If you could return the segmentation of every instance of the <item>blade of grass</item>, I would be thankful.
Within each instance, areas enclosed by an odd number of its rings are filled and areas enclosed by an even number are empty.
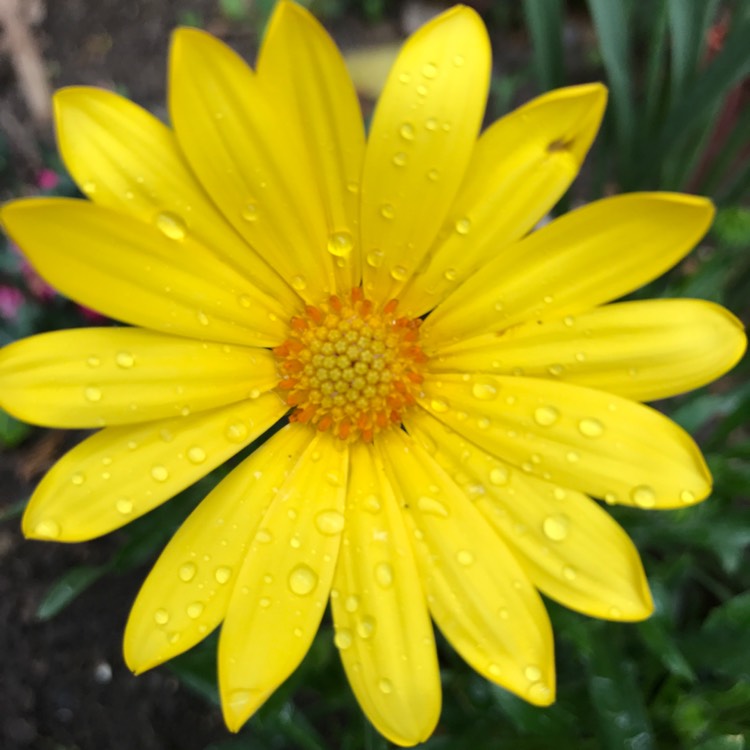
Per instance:
[[[535,73],[541,90],[546,91],[562,86],[564,82],[564,64],[562,40],[563,30],[562,0],[524,0],[523,7],[527,25],[532,41]]]
[[[671,41],[671,66],[672,98],[678,98],[694,76],[703,46],[702,35],[706,0],[667,0],[668,13]]]
[[[641,120],[641,128],[639,145],[646,144],[651,137],[664,102],[664,91],[666,78],[664,74],[665,56],[667,41],[667,9],[666,2],[662,0],[655,19],[652,18],[650,38],[648,44],[648,54],[645,72],[644,94],[645,102],[644,114]]]
[[[699,186],[702,192],[707,195],[717,194],[721,180],[733,171],[733,166],[737,163],[740,152],[747,148],[748,140],[748,134],[750,130],[750,105],[744,109],[720,152],[715,157]]]

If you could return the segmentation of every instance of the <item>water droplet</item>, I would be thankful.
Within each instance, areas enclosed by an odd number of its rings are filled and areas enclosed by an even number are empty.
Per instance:
[[[151,475],[154,480],[160,482],[165,482],[169,477],[169,473],[166,467],[162,465],[156,465],[151,468]]]
[[[209,324],[209,319],[204,311],[201,310],[197,312],[197,317],[198,321],[201,325],[206,326]]]
[[[97,188],[96,183],[90,180],[82,182],[81,188],[83,192],[87,195],[92,195],[96,192]]]
[[[272,602],[272,600],[268,597],[262,597],[259,601],[259,606],[263,608],[267,608],[271,606]]]
[[[525,677],[531,682],[536,682],[540,680],[542,675],[541,671],[537,666],[530,665],[525,668],[524,673]]]
[[[488,429],[491,425],[491,420],[486,417],[482,417],[477,420],[477,426],[481,429]]]
[[[554,376],[559,376],[563,373],[564,369],[563,365],[559,364],[552,364],[547,369],[550,374]]]
[[[395,217],[395,210],[392,204],[386,203],[381,205],[380,212],[381,216],[389,221]]]
[[[439,413],[443,413],[447,412],[449,407],[447,402],[442,399],[432,399],[430,402],[430,406],[433,411]]]
[[[317,574],[308,566],[304,564],[298,564],[291,572],[289,576],[288,583],[290,590],[294,593],[301,596],[309,595],[316,587],[318,580]]]
[[[392,157],[393,164],[399,167],[403,167],[407,163],[408,157],[405,152],[398,152]]]
[[[378,686],[379,690],[384,694],[390,694],[393,690],[393,686],[391,681],[385,678],[379,679]]]
[[[101,401],[102,393],[100,389],[96,387],[91,386],[84,389],[84,393],[85,399],[91,403],[95,403]]]
[[[85,481],[85,475],[80,472],[75,472],[71,477],[71,483],[77,486],[81,486]]]
[[[359,191],[359,184],[355,181],[349,181],[347,184],[347,191],[352,194],[357,194]]]
[[[453,59],[453,65],[456,67],[461,67],[463,66],[465,62],[465,58],[461,55],[456,55]]]
[[[456,221],[455,225],[455,229],[458,234],[465,236],[469,234],[471,227],[471,220],[465,217]]]
[[[128,450],[133,451],[138,447],[138,445],[137,441],[131,440],[127,442],[127,446]]]
[[[507,469],[499,467],[496,467],[490,471],[489,475],[490,483],[496,486],[502,486],[507,484],[509,479],[509,473]]]
[[[255,541],[264,544],[270,543],[273,539],[272,533],[266,528],[261,528],[256,531],[255,537]]]
[[[446,280],[452,282],[456,280],[458,275],[456,270],[454,268],[446,269],[443,275]]]
[[[165,609],[157,609],[154,614],[154,621],[159,625],[166,625],[170,619],[169,614]]]
[[[438,120],[434,117],[430,117],[425,121],[425,125],[426,129],[433,132],[438,129]]]
[[[528,692],[529,698],[532,702],[544,704],[549,703],[550,689],[543,682],[536,682],[530,686]]]
[[[115,362],[117,366],[123,369],[127,369],[131,368],[134,364],[134,358],[132,354],[128,352],[122,351],[116,354],[115,358]]]
[[[358,636],[363,639],[369,639],[374,634],[376,623],[372,617],[367,616],[358,622],[356,628]]]
[[[408,73],[404,72],[403,72],[399,74],[398,80],[403,84],[407,84],[411,81],[411,77]]]
[[[459,563],[460,564],[467,567],[474,563],[474,555],[470,551],[466,550],[461,550],[456,554],[456,558]]]
[[[205,606],[202,602],[193,602],[186,607],[186,611],[188,615],[192,619],[197,619],[201,615],[204,610]]]
[[[222,585],[227,583],[231,577],[232,570],[227,566],[221,566],[215,569],[214,576],[217,582]]]
[[[579,461],[580,460],[580,456],[577,452],[573,451],[569,451],[566,455],[565,457],[567,461],[571,463],[575,463]]]
[[[100,366],[101,362],[101,361],[98,357],[92,356],[87,359],[87,365],[92,368],[96,368]]]
[[[647,509],[654,508],[656,504],[656,495],[653,489],[646,485],[639,485],[632,490],[630,494],[633,501],[639,507]]]
[[[622,613],[620,609],[616,607],[612,606],[609,611],[609,615],[613,618],[617,619],[621,617]]]
[[[394,572],[392,567],[389,563],[381,562],[376,565],[374,571],[376,581],[382,588],[388,588],[393,584]]]
[[[554,541],[563,541],[567,536],[568,532],[569,520],[565,515],[560,514],[558,515],[548,516],[543,523],[543,532],[548,538]]]
[[[234,690],[228,694],[228,704],[237,713],[241,712],[248,703],[252,700],[253,694],[250,690]]]
[[[604,431],[604,426],[599,420],[591,418],[581,419],[578,425],[579,430],[584,436],[592,438],[601,436]]]
[[[559,420],[559,412],[554,407],[548,406],[536,408],[534,415],[534,419],[540,426],[550,426]]]
[[[502,675],[502,671],[498,664],[493,663],[488,664],[488,672],[494,677],[499,677]]]
[[[613,493],[609,492],[610,493],[605,493],[604,497],[605,503],[609,504],[607,505],[612,505],[616,504],[617,500],[617,496]]]
[[[430,62],[425,64],[422,68],[422,75],[426,78],[433,79],[437,76],[438,72],[438,66],[434,63]]]
[[[691,504],[696,502],[696,497],[694,493],[690,491],[686,490],[680,493],[680,500],[687,504]]]
[[[391,275],[394,280],[399,281],[405,281],[408,277],[408,270],[404,266],[398,265],[393,267],[391,271]]]
[[[401,125],[399,130],[399,134],[404,140],[411,141],[414,139],[415,133],[414,126],[410,123],[406,122]]]
[[[61,532],[60,525],[55,521],[51,519],[45,519],[36,524],[34,531],[35,536],[42,538],[53,540],[59,538]]]
[[[431,515],[434,515],[446,518],[449,516],[449,511],[443,503],[429,496],[422,496],[418,498],[417,505],[418,509],[424,513]]]
[[[256,204],[251,202],[244,205],[241,211],[241,216],[245,221],[249,222],[253,222],[257,220],[258,216],[258,208]]]
[[[380,250],[375,249],[368,252],[366,257],[366,261],[369,266],[373,268],[377,268],[381,266],[383,262],[384,257],[384,253]]]
[[[573,567],[565,565],[562,570],[562,574],[565,579],[569,581],[573,581],[578,576],[576,571]]]
[[[336,631],[334,637],[334,645],[341,650],[345,650],[352,645],[352,635],[349,629],[345,628],[341,628]]]
[[[156,217],[155,222],[158,229],[168,238],[172,240],[181,240],[185,238],[187,231],[186,226],[182,218],[171,212],[161,212]]]
[[[297,291],[303,291],[306,289],[307,285],[306,281],[304,277],[300,275],[296,275],[291,278],[290,282],[293,289]]]
[[[371,513],[375,513],[379,512],[381,508],[381,504],[379,498],[375,495],[372,494],[365,497],[362,504],[363,505],[363,509]]]
[[[322,511],[316,515],[315,520],[316,526],[321,533],[327,535],[335,535],[341,533],[344,527],[345,521],[344,516],[337,511],[331,510]]]
[[[438,170],[436,169],[430,169],[427,173],[427,178],[432,182],[436,182],[439,178],[440,174]]]
[[[128,515],[132,513],[134,507],[133,503],[130,499],[126,498],[120,498],[116,501],[115,506],[116,510],[123,515]]]
[[[225,434],[228,440],[237,443],[244,441],[246,439],[248,432],[247,428],[243,422],[234,422],[226,427]]]
[[[349,256],[354,246],[354,240],[352,234],[347,231],[338,231],[330,234],[328,238],[327,248],[329,253],[334,256],[343,258]]]
[[[180,579],[184,582],[188,582],[192,581],[196,574],[197,570],[197,566],[193,562],[189,562],[184,564],[179,568],[178,575]]]
[[[491,400],[496,398],[498,393],[497,387],[493,384],[485,382],[476,382],[472,387],[472,393],[474,397],[480,400]]]
[[[241,307],[246,308],[244,309],[249,309],[252,305],[253,300],[248,294],[243,294],[238,297],[238,301]]]
[[[188,459],[191,463],[198,464],[203,463],[206,459],[207,455],[205,450],[198,446],[193,446],[188,449],[187,454]]]
[[[359,606],[359,597],[355,595],[351,595],[346,597],[344,606],[347,612],[352,613],[356,612]]]

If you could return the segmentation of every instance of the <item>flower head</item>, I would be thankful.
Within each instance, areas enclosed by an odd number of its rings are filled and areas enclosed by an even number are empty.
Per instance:
[[[303,659],[330,601],[338,649],[353,690],[372,723],[393,742],[409,746],[428,737],[439,718],[440,686],[432,620],[468,663],[486,678],[541,706],[555,699],[553,636],[539,591],[573,609],[608,620],[639,620],[650,615],[652,602],[637,551],[597,500],[649,508],[682,508],[710,493],[710,477],[697,446],[680,428],[641,402],[681,393],[712,380],[736,363],[746,343],[738,322],[722,308],[703,301],[666,300],[610,303],[662,273],[688,253],[709,227],[714,210],[706,199],[662,192],[600,200],[532,231],[571,183],[595,135],[605,106],[605,89],[596,83],[547,93],[479,133],[491,69],[487,33],[474,11],[458,6],[427,24],[406,42],[381,96],[367,140],[352,84],[330,38],[304,8],[282,0],[276,9],[254,71],[209,34],[184,28],[175,33],[171,56],[169,104],[173,130],[122,97],[95,89],[67,88],[55,96],[60,151],[88,201],[49,198],[12,203],[1,211],[4,225],[46,279],[68,296],[130,326],[53,332],[12,344],[0,352],[0,400],[5,409],[30,422],[59,427],[103,428],[61,459],[40,483],[23,518],[28,537],[74,542],[107,533],[157,506],[231,457],[281,420],[289,421],[207,495],[166,547],[135,601],[125,634],[125,660],[138,673],[183,652],[220,625],[219,683],[226,722],[237,730]]]

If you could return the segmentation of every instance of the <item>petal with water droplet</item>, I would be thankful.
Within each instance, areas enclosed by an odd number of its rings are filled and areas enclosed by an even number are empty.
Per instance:
[[[654,608],[638,551],[620,526],[597,504],[588,497],[574,490],[560,487],[512,469],[497,458],[473,445],[422,410],[407,414],[405,421],[408,431],[419,441],[437,446],[434,458],[450,476],[462,471],[472,482],[484,482],[485,492],[474,499],[474,504],[510,547],[525,569],[534,585],[547,595],[568,607],[590,616],[611,619],[611,610],[615,606],[622,620],[640,620],[649,616]],[[501,471],[507,480],[501,484],[486,481],[495,471]],[[565,534],[555,544],[545,533],[545,522],[547,531],[558,538],[563,527]],[[557,521],[562,513],[567,519],[562,527]]]
[[[141,588],[131,611],[124,637],[125,661],[134,672],[143,672],[187,650],[201,640],[219,624],[225,615],[232,589],[228,583],[240,568],[249,542],[274,496],[275,488],[282,484],[311,438],[310,430],[295,424],[285,428],[271,438],[218,484],[185,521],[164,550]],[[173,643],[162,628],[154,627],[152,614],[159,606],[170,612],[169,632],[181,634]],[[220,537],[226,544],[216,544]],[[198,603],[203,607],[191,606]]]
[[[539,378],[482,375],[483,382],[493,381],[506,398],[479,402],[473,394],[472,378],[467,379],[457,374],[442,373],[425,377],[420,405],[446,425],[488,452],[534,476],[602,498],[609,497],[622,504],[636,505],[632,492],[638,486],[648,486],[654,491],[653,508],[684,507],[681,492],[687,490],[697,499],[705,499],[711,490],[711,477],[699,449],[689,435],[676,424],[651,408],[601,391]],[[581,430],[580,425],[583,420],[595,420],[602,435],[593,438]],[[438,395],[450,402],[452,408],[437,414],[430,404]],[[554,409],[559,418],[539,420],[540,411]],[[512,399],[513,407],[508,409],[508,399]],[[463,411],[469,418],[458,418]]]
[[[262,527],[273,537],[271,544],[252,540],[246,552],[234,586],[219,640],[219,683],[225,720],[229,728],[236,731],[274,690],[294,671],[307,652],[323,615],[330,590],[342,535],[320,532],[314,520],[321,507],[343,515],[348,458],[348,446],[328,433],[311,431],[312,437],[293,470],[278,490],[262,521]],[[229,698],[238,691],[245,691],[251,696],[238,707]],[[326,477],[333,473],[343,480],[334,485]],[[254,606],[261,599],[269,599],[267,607]]]
[[[330,602],[337,633],[354,634],[349,638],[339,639],[340,654],[351,686],[361,706],[378,731],[399,745],[412,745],[425,740],[433,731],[440,714],[440,684],[433,633],[426,602],[407,532],[393,493],[380,468],[377,457],[371,447],[360,443],[352,446],[347,509],[348,521],[333,586],[341,594]],[[357,608],[351,611],[346,605],[349,592],[358,594]],[[381,500],[378,513],[369,512],[370,498],[377,495]],[[378,684],[385,674],[392,689],[385,693]],[[371,617],[377,625],[370,630],[361,626]]]
[[[59,539],[68,542],[88,540],[112,531],[158,506],[229,459],[283,416],[288,407],[274,394],[265,394],[259,398],[187,416],[129,426],[109,427],[86,439],[60,459],[43,478],[32,496],[23,518],[23,531],[30,539],[37,536],[35,528],[40,521],[50,517],[66,519]],[[228,441],[225,432],[228,423],[241,422],[248,426],[241,441]],[[207,458],[199,464],[191,462],[187,455],[189,448],[201,444]],[[100,470],[105,456],[109,461],[105,478]]]
[[[500,537],[451,478],[419,444],[400,430],[382,434],[378,444],[387,475],[399,500],[407,509],[405,514],[412,529],[422,532],[416,536],[415,549],[433,618],[451,644],[473,668],[488,679],[539,705],[547,705],[554,700],[555,672],[551,626],[542,601],[522,567]],[[435,484],[451,516],[449,521],[419,511],[416,500],[425,484]],[[528,664],[539,665],[541,681],[549,688],[544,696],[528,695],[529,682],[523,671]],[[471,565],[464,564],[466,551],[470,549],[474,560]]]
[[[365,263],[363,271],[365,289],[384,302],[396,295],[429,248],[460,185],[480,128],[489,83],[490,51],[485,28],[473,10],[461,7],[447,11],[422,27],[406,42],[395,62],[377,106],[368,138],[362,182],[362,245],[365,253],[377,248],[384,253],[384,262],[376,267]],[[422,74],[426,64],[435,66],[435,77],[427,78]],[[465,64],[457,68],[451,62],[458,53],[464,56]],[[408,273],[393,275],[391,269],[402,266]],[[440,174],[440,180],[429,179],[428,174],[436,169]],[[394,163],[393,152],[403,153],[406,158]],[[442,126],[430,129],[426,123],[434,121]],[[393,207],[383,214],[383,205]]]
[[[0,350],[0,404],[8,411],[27,422],[57,427],[92,427],[140,422],[177,416],[186,405],[193,413],[245,399],[253,387],[264,393],[276,385],[278,377],[273,357],[267,350],[237,346],[227,350],[221,346],[135,328],[100,328],[45,333],[16,342]],[[91,369],[89,360],[95,353],[98,364],[94,373]]]

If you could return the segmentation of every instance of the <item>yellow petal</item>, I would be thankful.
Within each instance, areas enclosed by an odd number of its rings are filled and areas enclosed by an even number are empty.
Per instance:
[[[23,421],[54,427],[91,427],[132,423],[178,416],[184,411],[195,412],[258,396],[274,387],[278,380],[273,356],[263,349],[205,343],[133,328],[95,328],[46,333],[16,342],[0,350],[0,405]]]
[[[520,374],[536,377],[549,377],[610,392],[636,400],[647,401],[669,397],[697,388],[714,380],[734,366],[745,352],[746,341],[741,322],[721,306],[701,300],[673,300],[661,299],[611,304],[579,315],[518,325],[499,335],[492,333],[465,340],[437,352],[428,364],[432,372],[483,372],[501,375]]]
[[[447,374],[427,376],[421,405],[441,421],[478,446],[531,475],[616,503],[648,508],[676,508],[704,499],[711,491],[711,478],[700,451],[688,434],[661,414],[643,405],[596,390],[532,378],[479,375],[466,376]]]
[[[417,558],[421,569],[431,613],[443,633],[463,658],[479,673],[535,705],[548,705],[554,700],[555,674],[551,627],[543,604],[521,565],[463,491],[422,447],[399,430],[392,430],[379,437],[378,444],[386,472],[413,528]]]
[[[346,292],[360,283],[359,204],[356,188],[361,174],[365,140],[363,122],[356,93],[341,55],[330,37],[313,15],[299,4],[283,1],[278,3],[270,22],[258,59],[258,80],[290,126],[298,125],[298,138],[303,145],[310,172],[315,180],[314,190],[321,196],[329,236],[328,249],[335,257],[334,266],[339,292]]]
[[[328,235],[323,201],[296,126],[285,119],[284,112],[275,110],[274,101],[260,84],[252,70],[229,48],[205,32],[183,28],[175,31],[170,57],[169,107],[173,124],[182,152],[205,189],[239,234],[307,301],[317,302],[334,288],[333,256],[327,250]]]
[[[277,300],[264,293],[188,235],[177,234],[170,238],[157,229],[114,210],[79,200],[49,198],[17,201],[4,206],[0,215],[7,231],[21,247],[42,276],[64,294],[79,302],[118,320],[178,335],[221,342],[263,346],[280,344],[285,338],[289,313]]]
[[[651,614],[653,605],[642,565],[637,550],[620,526],[591,499],[580,493],[539,480],[512,467],[468,442],[420,409],[406,415],[407,428],[431,454],[440,466],[460,484],[479,510],[507,543],[536,587],[565,606],[591,616],[619,620],[642,620]]]
[[[441,704],[440,681],[433,632],[422,587],[403,519],[392,490],[371,448],[359,442],[351,447],[351,462],[344,537],[330,599],[336,632],[335,640],[351,686],[363,710],[381,734],[400,746],[411,746],[427,739],[437,724]]]
[[[265,394],[256,399],[189,416],[129,426],[107,428],[88,438],[70,451],[51,468],[34,492],[23,517],[23,531],[26,537],[65,542],[79,542],[98,537],[122,526],[158,506],[223,463],[259,436],[289,409],[273,394]]]
[[[709,228],[714,209],[706,198],[671,193],[634,193],[605,199],[587,205],[556,220],[522,240],[503,249],[501,253],[466,281],[426,319],[422,334],[423,343],[429,348],[488,332],[503,330],[522,322],[577,314],[630,292],[660,275],[687,254]]]
[[[131,611],[124,637],[124,658],[132,671],[141,673],[189,649],[214,629],[224,618],[235,579],[250,541],[273,498],[276,488],[282,484],[310,440],[309,431],[288,426],[266,442],[216,486],[181,526],[163,552],[141,588]]]
[[[344,524],[344,510],[347,476],[348,451],[344,443],[327,433],[316,433],[310,429],[311,443],[276,495],[247,551],[233,590],[219,642],[219,685],[225,721],[231,731],[236,731],[268,697],[296,668],[307,652],[322,618],[330,591]]]
[[[406,42],[391,72],[376,109],[367,145],[362,183],[362,245],[365,256],[363,271],[365,291],[374,299],[384,302],[392,298],[415,271],[436,235],[455,196],[468,164],[483,115],[489,80],[490,52],[486,30],[479,16],[471,9],[459,6],[444,13],[421,28]]]
[[[606,105],[607,93],[603,85],[594,83],[560,89],[540,96],[494,123],[479,139],[462,186],[429,255],[429,261],[400,296],[402,307],[413,315],[420,315],[436,305],[462,281],[500,252],[503,247],[519,239],[535,226],[554,205],[576,176],[598,129]]]
[[[58,91],[54,98],[56,128],[60,152],[72,176],[84,193],[97,204],[117,209],[173,233],[181,228],[218,256],[234,265],[261,289],[280,301],[291,311],[300,301],[285,282],[249,248],[227,223],[200,186],[181,154],[172,131],[151,114],[123,97],[105,90],[87,87],[73,87]]]

